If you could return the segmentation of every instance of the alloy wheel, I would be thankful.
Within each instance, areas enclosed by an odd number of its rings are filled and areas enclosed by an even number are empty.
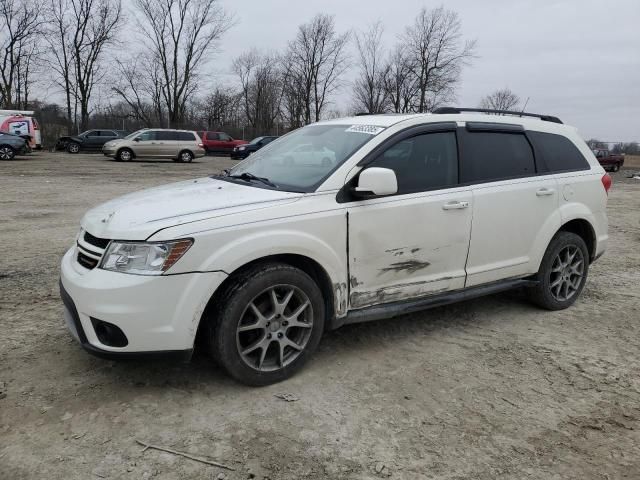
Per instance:
[[[554,259],[550,273],[549,286],[551,294],[557,301],[564,302],[575,296],[579,289],[584,276],[585,260],[581,249],[574,245],[568,245],[561,250]]]
[[[80,148],[78,147],[80,146],[74,143],[72,143],[69,145],[69,149],[70,153],[78,153]]]
[[[0,150],[0,159],[5,160],[10,160],[13,158],[14,154],[13,150],[9,147],[1,147]]]
[[[282,369],[293,362],[301,355],[310,339],[313,327],[313,309],[309,297],[300,289],[292,285],[276,285],[265,290],[252,299],[245,309],[236,329],[236,342],[239,354],[245,364],[258,371],[274,371]]]

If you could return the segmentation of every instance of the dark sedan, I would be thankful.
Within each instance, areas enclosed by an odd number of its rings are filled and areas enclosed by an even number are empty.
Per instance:
[[[5,132],[0,132],[0,160],[12,160],[17,154],[23,154],[28,152],[28,147],[25,139],[18,135]]]
[[[121,130],[95,129],[86,131],[75,136],[68,136],[60,137],[56,144],[56,150],[65,150],[72,154],[79,153],[81,150],[86,151],[100,151],[105,143],[114,140],[125,137],[129,132]]]
[[[231,153],[231,159],[244,159],[261,148],[277,138],[277,136],[262,136],[254,139],[249,143],[247,144],[234,147]]]

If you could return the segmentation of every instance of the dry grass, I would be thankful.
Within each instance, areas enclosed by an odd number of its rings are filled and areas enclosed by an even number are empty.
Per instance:
[[[640,155],[626,155],[624,165],[628,167],[639,167],[640,169]]]

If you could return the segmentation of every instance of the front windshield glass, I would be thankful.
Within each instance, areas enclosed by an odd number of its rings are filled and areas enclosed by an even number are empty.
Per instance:
[[[314,190],[333,171],[368,141],[381,131],[382,127],[363,125],[308,125],[274,141],[250,156],[231,170],[230,176],[253,176],[267,179],[281,189],[306,192]]]
[[[261,141],[264,137],[258,137],[251,140],[250,144],[255,144]]]
[[[131,139],[133,138],[142,132],[146,130],[147,129],[143,129],[136,131],[130,134],[123,138],[127,139]]]

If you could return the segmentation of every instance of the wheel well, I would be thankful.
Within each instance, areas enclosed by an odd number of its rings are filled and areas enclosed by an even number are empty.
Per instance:
[[[191,154],[193,156],[194,156],[193,152],[189,149],[183,149],[179,152],[178,156],[179,156],[183,153],[187,152]]]
[[[294,254],[279,254],[258,258],[238,268],[232,272],[228,276],[212,295],[205,308],[201,317],[198,328],[194,345],[199,346],[203,344],[202,337],[204,330],[205,320],[230,284],[232,284],[239,275],[246,270],[258,264],[263,263],[276,262],[286,264],[297,268],[303,271],[313,279],[321,290],[324,299],[326,316],[325,328],[329,328],[331,321],[335,315],[335,311],[334,294],[330,278],[325,269],[316,261],[306,256]]]
[[[594,229],[588,221],[583,219],[575,219],[563,224],[559,231],[565,231],[573,233],[581,237],[585,242],[589,251],[589,255],[591,262],[595,258],[596,248],[596,241]]]

